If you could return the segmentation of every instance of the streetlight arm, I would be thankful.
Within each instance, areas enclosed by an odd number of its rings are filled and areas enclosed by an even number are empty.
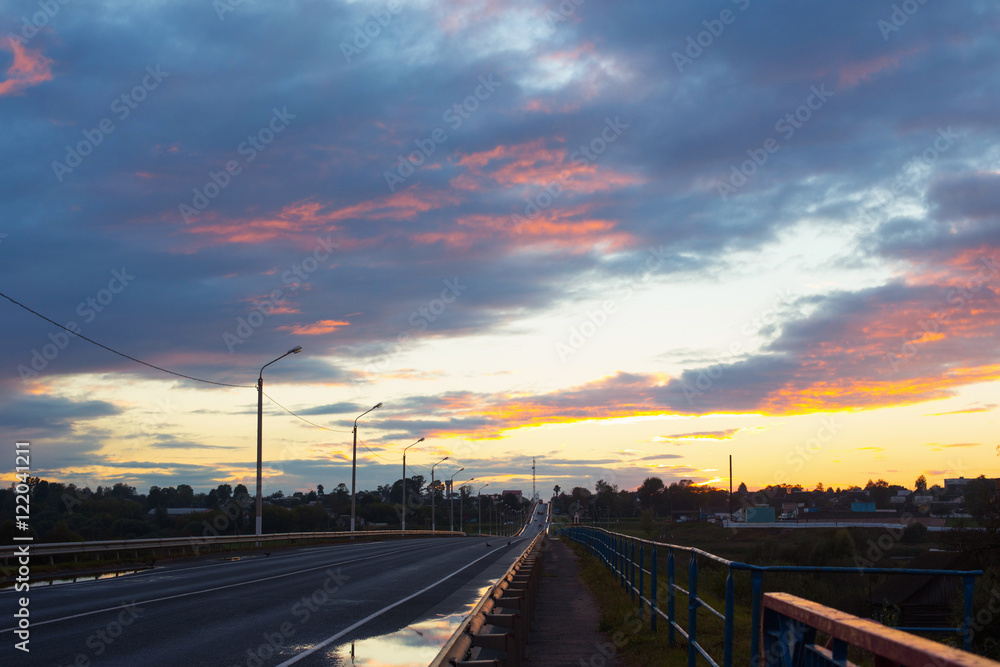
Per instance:
[[[381,402],[371,408],[360,415],[354,420],[355,424],[355,430],[357,427],[357,423],[360,418],[364,416],[370,412],[382,406]]]
[[[259,374],[259,379],[262,379],[262,375],[264,368],[291,354],[297,354],[302,351],[302,346],[297,346],[284,354],[270,362],[262,366],[261,370]]]

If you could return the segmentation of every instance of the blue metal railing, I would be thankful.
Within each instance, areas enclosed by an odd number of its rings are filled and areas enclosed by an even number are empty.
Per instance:
[[[751,587],[751,631],[750,664],[757,667],[760,663],[763,616],[763,577],[768,572],[881,574],[931,576],[938,575],[961,577],[963,582],[963,624],[956,628],[919,628],[899,627],[897,631],[953,633],[962,634],[965,651],[971,648],[974,580],[982,571],[931,570],[902,568],[795,566],[759,566],[728,560],[696,548],[656,542],[592,527],[575,525],[562,528],[560,533],[581,544],[606,565],[613,575],[639,604],[641,609],[650,607],[650,629],[656,632],[658,616],[667,622],[667,638],[670,646],[676,646],[676,634],[680,634],[688,643],[688,667],[695,667],[699,655],[712,667],[721,667],[697,641],[698,613],[701,608],[724,622],[723,667],[733,667],[735,600],[734,571],[749,571]],[[726,571],[724,613],[715,609],[698,594],[699,559],[722,566]],[[667,549],[666,576],[666,613],[658,605],[658,551]],[[677,552],[689,554],[687,591],[675,582],[675,556]],[[676,592],[688,597],[688,623],[686,629],[679,624],[676,613]],[[645,569],[647,548],[649,554],[650,570]],[[649,577],[648,590],[645,583],[645,574]]]

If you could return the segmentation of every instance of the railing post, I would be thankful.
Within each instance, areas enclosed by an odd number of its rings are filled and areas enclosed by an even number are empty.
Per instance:
[[[644,608],[643,596],[644,592],[644,547],[641,543],[639,546],[638,561],[638,586],[640,614]]]
[[[629,550],[630,542],[627,538],[623,537],[621,539],[621,554],[620,558],[621,566],[621,579],[622,587],[627,589],[629,585]]]
[[[655,633],[658,613],[657,598],[658,577],[657,570],[657,551],[654,545],[651,554],[651,584],[650,607],[651,631]]]
[[[759,667],[760,663],[760,643],[762,635],[762,589],[763,571],[754,569],[751,573],[752,597],[751,642],[751,663],[752,667]]]
[[[627,573],[626,569],[627,557],[627,542],[625,537],[618,537],[618,555],[619,583],[623,589],[627,587]]]
[[[971,575],[963,576],[964,602],[963,646],[965,651],[971,651],[972,645],[973,600],[974,596],[975,577]]]
[[[675,621],[675,557],[672,548],[668,548],[667,567],[667,607],[668,629],[668,642],[671,647],[676,646],[674,625]]]
[[[635,585],[636,581],[635,560],[635,549],[636,545],[633,539],[630,543],[630,563],[629,568],[630,578],[629,587],[631,599],[635,601]]]
[[[733,660],[734,618],[734,609],[735,587],[732,567],[729,566],[725,592],[726,597],[725,602],[724,655],[723,667],[732,667]]]
[[[689,566],[688,584],[689,596],[689,610],[688,633],[689,637],[688,646],[688,667],[696,667],[696,659],[698,654],[694,644],[697,642],[697,610],[699,605],[699,601],[697,597],[697,584],[698,570],[697,561],[693,552],[690,557]]]

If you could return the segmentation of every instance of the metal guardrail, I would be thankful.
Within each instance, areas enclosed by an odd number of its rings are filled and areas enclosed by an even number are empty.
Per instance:
[[[523,659],[541,576],[542,547],[547,536],[547,532],[540,532],[496,584],[485,594],[472,611],[462,622],[428,667],[518,667]],[[484,651],[496,655],[503,654],[503,658],[479,659]],[[530,518],[522,528],[521,534],[534,518],[536,503],[531,506]],[[489,627],[503,632],[488,632]]]
[[[763,600],[764,612],[764,649],[768,665],[775,664],[785,667],[842,667],[853,664],[847,661],[848,646],[856,646],[876,656],[876,664],[888,664],[905,667],[996,667],[996,662],[905,632],[785,593],[766,593]],[[819,646],[816,642],[817,631],[830,636],[828,646]]]
[[[699,656],[714,667],[720,666],[697,641],[698,611],[703,608],[724,622],[723,666],[733,666],[735,599],[734,571],[749,571],[751,579],[751,665],[760,665],[763,621],[763,578],[767,572],[888,574],[897,575],[937,575],[962,577],[963,583],[963,625],[957,628],[896,628],[902,632],[913,631],[958,633],[962,635],[966,651],[971,647],[973,603],[975,577],[983,575],[983,571],[929,570],[901,568],[781,566],[758,566],[728,560],[696,548],[656,542],[592,527],[571,526],[561,529],[563,534],[584,546],[607,566],[634,599],[638,598],[640,609],[649,606],[651,631],[656,631],[658,617],[666,621],[669,645],[676,646],[675,633],[679,633],[688,643],[688,665],[694,667]],[[719,612],[698,595],[698,558],[723,566],[727,569],[724,612]],[[667,549],[667,606],[666,613],[658,606],[659,573],[657,568],[658,550]],[[675,583],[675,552],[689,553],[688,591]],[[676,592],[688,597],[688,623],[686,631],[678,622],[676,611]],[[648,574],[648,587],[644,581]],[[646,569],[647,557],[650,569]]]
[[[279,533],[259,535],[193,536],[187,537],[123,540],[86,541],[63,543],[46,543],[22,542],[18,544],[0,546],[0,558],[6,566],[9,559],[15,557],[16,551],[29,544],[31,557],[44,556],[68,555],[95,554],[128,551],[138,552],[142,551],[180,548],[182,552],[189,547],[196,553],[214,546],[250,544],[272,544],[282,542],[346,540],[365,540],[401,537],[438,537],[465,536],[465,532],[455,531],[392,530],[388,531],[320,532]]]

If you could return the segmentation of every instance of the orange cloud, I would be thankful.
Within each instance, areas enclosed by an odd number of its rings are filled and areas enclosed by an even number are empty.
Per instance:
[[[557,183],[562,190],[573,192],[591,193],[616,189],[644,183],[644,179],[637,176],[620,173],[591,161],[561,146],[550,149],[542,138],[529,142],[507,146],[499,145],[492,149],[462,156],[458,163],[469,171],[460,183],[464,189],[478,189],[470,185],[478,182],[482,188],[496,184],[511,186],[526,186],[544,188]],[[560,144],[565,140],[557,137],[553,140]]]
[[[342,229],[337,222],[354,219],[375,220],[411,220],[421,213],[457,204],[460,200],[456,195],[441,191],[426,191],[417,186],[392,194],[339,208],[307,199],[285,206],[279,213],[245,219],[221,218],[210,213],[200,214],[187,229],[190,233],[214,237],[210,244],[235,243],[260,243],[278,239],[286,239],[298,232],[305,236],[304,243],[311,247],[315,242],[313,235]],[[342,241],[345,248],[357,248],[363,243],[346,239]],[[369,244],[378,243],[378,238],[363,242]]]
[[[846,87],[854,87],[861,81],[867,80],[872,76],[886,70],[893,69],[899,69],[901,59],[914,55],[922,51],[925,47],[917,47],[905,50],[900,50],[895,53],[880,55],[870,59],[846,64],[839,69],[839,85]]]
[[[278,327],[279,330],[287,330],[295,334],[308,335],[320,335],[334,332],[338,329],[349,325],[350,322],[334,320],[321,320],[311,324],[303,325],[291,325]]]
[[[13,61],[6,73],[7,79],[0,82],[0,96],[20,94],[26,89],[52,79],[51,67],[52,61],[41,55],[40,51],[28,49],[14,38],[8,37],[0,42],[3,48],[13,54]]]

